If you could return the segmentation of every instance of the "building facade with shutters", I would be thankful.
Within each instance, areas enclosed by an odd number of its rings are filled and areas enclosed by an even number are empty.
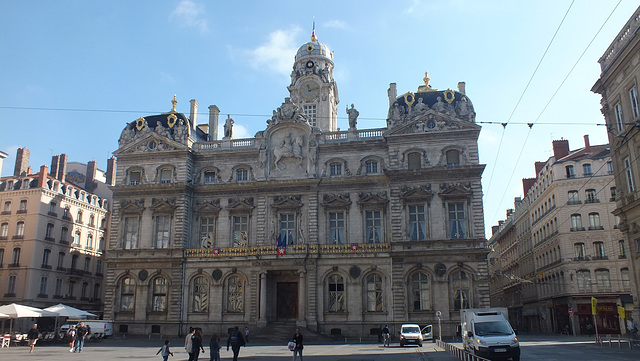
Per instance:
[[[519,330],[540,333],[560,333],[591,334],[586,325],[594,326],[591,311],[591,296],[598,299],[597,326],[601,334],[619,334],[624,332],[624,325],[619,324],[617,305],[632,310],[635,291],[631,279],[629,248],[619,228],[619,219],[613,213],[617,192],[608,144],[591,146],[586,135],[584,147],[571,151],[567,140],[553,140],[554,155],[545,162],[536,162],[536,178],[523,180],[525,199],[516,198],[515,211],[508,212],[509,217],[497,228],[489,241],[496,250],[498,264],[491,275],[492,294],[498,305],[509,308],[511,321]],[[513,246],[518,257],[514,257]]]
[[[606,121],[618,195],[614,214],[620,218],[620,228],[629,247],[632,272],[631,280],[636,290],[640,290],[640,188],[640,128],[640,102],[638,96],[638,90],[640,86],[640,7],[639,7],[611,44],[599,61],[601,68],[601,76],[590,90],[601,95],[602,112]],[[634,298],[633,315],[635,319],[640,319],[640,303],[636,292]]]
[[[39,172],[33,172],[29,166],[29,150],[21,147],[17,152],[14,175],[0,178],[0,304],[17,303],[42,308],[62,303],[100,314],[104,306],[104,291],[103,274],[105,270],[103,257],[108,234],[110,198],[110,191],[106,185],[108,176],[97,168],[96,162],[92,161],[81,167],[85,172],[81,176],[67,167],[66,154],[53,157],[51,169],[43,164]],[[111,170],[115,163],[113,158],[109,162]],[[80,164],[74,162],[74,171]],[[76,175],[76,180],[67,179]]]
[[[337,130],[338,91],[333,76],[333,53],[314,37],[296,52],[287,99],[274,111],[265,128],[249,139],[233,138],[233,118],[227,116],[221,141],[217,135],[220,109],[214,105],[209,107],[209,124],[197,124],[197,101],[192,100],[189,117],[172,109],[167,113],[142,117],[126,125],[119,140],[111,235],[108,243],[105,316],[114,319],[117,332],[183,334],[191,326],[221,332],[237,324],[266,332],[271,327],[301,327],[323,335],[376,336],[381,323],[398,330],[401,323],[437,324],[436,311],[442,312],[444,334],[454,335],[461,307],[488,307],[489,302],[481,178],[485,166],[479,163],[477,142],[480,130],[470,101],[461,82],[457,91],[432,89],[426,76],[420,88],[398,96],[394,83],[389,89],[389,110],[386,128],[357,129],[357,109],[348,107],[349,130]]]

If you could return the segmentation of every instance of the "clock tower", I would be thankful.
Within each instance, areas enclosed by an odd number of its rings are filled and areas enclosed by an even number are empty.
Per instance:
[[[302,109],[311,125],[319,128],[324,131],[337,131],[337,105],[339,101],[338,97],[337,86],[333,78],[333,54],[326,45],[319,42],[313,33],[310,41],[300,47],[297,52],[291,76],[292,84],[288,87],[292,101]]]

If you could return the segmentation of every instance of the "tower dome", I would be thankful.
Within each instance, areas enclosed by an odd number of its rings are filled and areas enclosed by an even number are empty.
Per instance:
[[[295,57],[295,63],[302,59],[306,57],[314,57],[321,56],[329,60],[332,64],[333,54],[325,44],[319,42],[315,36],[312,36],[310,41],[302,45],[298,50]]]

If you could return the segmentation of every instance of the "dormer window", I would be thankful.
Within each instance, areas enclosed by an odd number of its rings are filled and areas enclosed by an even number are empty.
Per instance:
[[[421,157],[420,153],[416,152],[412,152],[407,155],[407,165],[409,170],[416,170],[421,168]]]
[[[216,172],[214,171],[204,171],[203,178],[203,182],[206,184],[210,184],[215,183],[216,176]]]
[[[459,151],[455,149],[451,149],[451,150],[446,151],[446,162],[447,166],[455,166],[460,165],[460,153]]]
[[[377,174],[379,171],[379,165],[377,161],[375,160],[367,160],[365,163],[365,173],[368,174]]]
[[[330,170],[330,176],[341,176],[342,174],[342,163],[336,162],[334,162],[329,165]]]
[[[243,168],[239,169],[237,169],[235,173],[236,173],[236,181],[247,181],[248,179],[248,170]]]
[[[141,171],[133,171],[129,172],[129,185],[137,185],[141,184]]]
[[[172,170],[170,169],[165,168],[160,170],[159,175],[160,183],[164,184],[171,183],[172,179]]]

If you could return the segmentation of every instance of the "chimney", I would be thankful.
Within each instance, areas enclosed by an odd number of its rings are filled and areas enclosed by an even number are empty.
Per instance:
[[[397,98],[397,92],[396,83],[390,83],[390,86],[388,90],[389,106],[392,106],[395,102]]]
[[[525,197],[527,194],[529,189],[535,184],[536,178],[523,178],[522,181],[523,186],[523,190]]]
[[[584,135],[584,142],[585,146],[584,150],[585,152],[589,152],[591,150],[590,148],[589,135],[587,134],[588,135]]]
[[[499,226],[497,225],[493,225],[491,229],[492,229],[492,235],[495,235],[499,230]]]
[[[546,163],[544,162],[535,162],[534,165],[535,166],[536,180],[538,177],[538,175],[540,172],[544,167]]]
[[[509,218],[514,212],[514,210],[512,209],[507,209],[506,212],[506,217]]]
[[[63,153],[59,157],[59,162],[57,176],[56,178],[62,182],[65,182],[66,174],[67,159],[67,155]]]
[[[57,178],[57,175],[59,163],[59,155],[53,155],[52,158],[50,169],[50,173],[52,177]]]
[[[194,132],[195,131],[197,126],[197,118],[198,104],[197,100],[193,99],[191,100],[190,101],[190,119],[192,124],[192,128]]]
[[[458,91],[461,93],[466,95],[466,83],[464,82],[458,82]]]
[[[555,160],[559,160],[563,158],[569,154],[569,144],[568,140],[561,138],[561,140],[556,140],[552,141]]]
[[[114,186],[115,184],[116,161],[116,158],[112,157],[111,158],[107,160],[106,185]]]
[[[42,165],[40,169],[39,177],[38,179],[38,183],[37,187],[40,188],[44,188],[46,183],[47,183],[48,177],[48,169],[46,165]]]
[[[83,188],[89,192],[93,193],[95,186],[95,181],[97,166],[97,162],[93,160],[87,163],[86,172],[85,183],[85,187]]]
[[[220,110],[216,105],[210,105],[208,109],[209,109],[209,135],[210,141],[214,141],[218,140],[218,122]]]
[[[18,148],[16,155],[16,158],[14,170],[14,176],[20,176],[24,175],[28,173],[29,164],[30,152],[27,148]]]
[[[2,172],[3,159],[7,158],[8,154],[2,151],[0,151],[0,176]]]

